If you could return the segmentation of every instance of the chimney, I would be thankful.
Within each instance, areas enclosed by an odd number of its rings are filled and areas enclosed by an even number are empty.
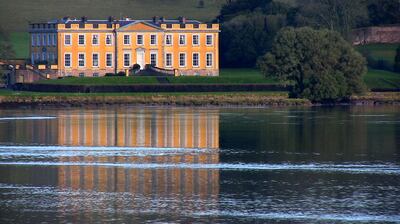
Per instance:
[[[81,17],[81,21],[82,23],[86,23],[87,22],[87,18],[88,17],[85,16]]]
[[[186,22],[186,18],[182,16],[180,17],[179,18],[179,22],[183,24],[187,23]]]
[[[153,18],[153,22],[154,24],[158,24],[159,20],[158,16],[154,16]]]
[[[163,17],[164,16],[160,17],[160,22],[163,23],[165,22],[165,18]]]
[[[109,24],[110,23],[114,21],[116,19],[112,16],[109,16],[108,19]]]

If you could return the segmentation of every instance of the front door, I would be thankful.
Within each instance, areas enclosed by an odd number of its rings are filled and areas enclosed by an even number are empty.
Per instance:
[[[137,61],[136,63],[140,65],[140,69],[143,70],[145,67],[145,54],[144,50],[140,49],[138,49],[137,52],[136,57]]]

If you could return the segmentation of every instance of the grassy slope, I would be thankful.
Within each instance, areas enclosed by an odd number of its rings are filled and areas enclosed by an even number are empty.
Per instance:
[[[37,0],[33,1],[21,0],[14,0],[10,1],[6,1],[2,1],[0,17],[0,27],[8,31],[25,31],[29,22],[37,22],[44,21],[56,18],[60,18],[67,15],[74,17],[88,16],[89,18],[104,19],[111,15],[117,18],[125,16],[141,19],[150,18],[155,15],[162,16],[169,18],[176,18],[180,16],[206,21],[210,21],[218,15],[221,6],[226,0],[204,0],[205,4],[205,8],[197,8],[199,0],[107,0]]]
[[[268,79],[263,77],[258,70],[254,69],[222,69],[219,77],[168,77],[169,82],[173,84],[188,84],[192,83],[196,84],[225,83],[233,84],[254,83],[276,83],[278,82],[272,79]],[[103,85],[116,85],[139,84],[150,84],[159,83],[155,77],[105,77],[91,78],[87,78],[70,78],[54,80],[46,80],[40,81],[40,83],[53,84],[63,84],[76,85],[80,84]]]
[[[400,88],[400,74],[387,71],[379,70],[369,70],[366,76],[365,76],[364,80],[369,88]]]
[[[389,62],[389,63],[393,63],[395,58],[396,50],[399,45],[400,44],[368,44],[370,45],[366,45],[358,46],[355,48],[361,52],[365,52],[368,51],[374,59],[379,60],[385,60]]]

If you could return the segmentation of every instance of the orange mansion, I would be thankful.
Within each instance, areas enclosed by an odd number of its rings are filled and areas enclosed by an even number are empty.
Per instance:
[[[155,17],[151,20],[135,20],[128,18],[121,20],[116,20],[111,17],[107,20],[89,20],[85,17],[78,19],[65,18],[44,23],[31,23],[29,28],[31,43],[31,64],[57,77],[70,76],[93,77],[102,76],[108,73],[129,72],[135,64],[140,65],[140,69],[150,68],[156,71],[178,76],[183,75],[194,76],[198,75],[205,76],[219,76],[219,53],[218,48],[219,24],[202,23],[195,20],[188,20],[182,17],[177,20],[171,20]]]

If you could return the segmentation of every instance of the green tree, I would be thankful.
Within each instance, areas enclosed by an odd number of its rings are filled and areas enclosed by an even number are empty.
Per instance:
[[[351,30],[358,26],[363,26],[368,24],[368,19],[367,4],[362,0],[298,0],[299,6],[294,20],[296,26],[311,26],[315,28],[324,28],[340,32],[345,38],[350,39],[351,37]]]
[[[0,59],[11,59],[15,57],[15,51],[13,49],[12,45],[7,41],[1,41],[0,39]]]
[[[394,67],[394,71],[400,73],[400,44],[396,50],[396,53]]]
[[[326,30],[315,30],[309,27],[301,28],[285,28],[278,32],[274,41],[271,52],[260,58],[258,62],[258,67],[265,76],[277,78],[284,81],[291,81],[293,85],[290,96],[295,97],[307,98],[315,102],[322,102],[340,100],[346,99],[354,93],[360,93],[364,91],[365,87],[363,80],[363,75],[367,72],[365,59],[346,41],[337,32]]]
[[[393,24],[395,24],[400,23],[400,1],[396,0],[369,0],[368,8],[368,12],[371,25]]]

